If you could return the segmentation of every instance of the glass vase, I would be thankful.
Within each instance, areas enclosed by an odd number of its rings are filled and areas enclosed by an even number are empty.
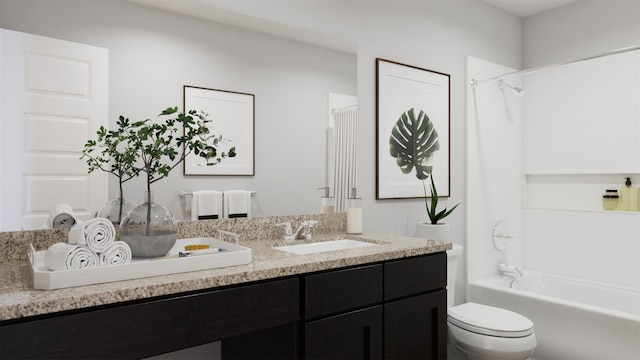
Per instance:
[[[127,212],[137,206],[137,204],[131,201],[124,198],[120,193],[118,197],[107,202],[98,213],[96,217],[109,219],[114,225],[119,225],[122,219],[126,216]]]
[[[120,240],[126,242],[131,249],[133,257],[142,258],[147,258],[164,256],[174,245],[177,239],[177,221],[171,212],[165,207],[153,202],[153,192],[147,192],[145,203],[137,206],[129,212],[121,222],[119,236]]]

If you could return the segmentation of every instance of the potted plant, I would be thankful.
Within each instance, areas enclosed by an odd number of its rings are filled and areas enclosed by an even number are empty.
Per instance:
[[[222,143],[221,136],[212,136],[216,143],[209,143],[200,140],[210,138],[208,124],[212,121],[207,119],[207,113],[191,110],[187,113],[179,113],[177,107],[162,110],[158,116],[160,121],[145,120],[131,123],[127,129],[126,138],[128,144],[137,155],[137,160],[133,165],[133,171],[137,174],[145,173],[146,177],[146,190],[145,203],[130,211],[120,225],[120,240],[125,241],[130,246],[134,257],[153,257],[165,255],[173,246],[177,239],[177,224],[174,216],[167,208],[153,202],[151,185],[164,178],[192,152],[206,159],[208,164],[211,157],[215,156],[216,164],[226,157],[236,156],[235,147],[226,152],[217,150]]]
[[[433,159],[435,152],[439,150],[439,143],[438,134],[433,123],[424,111],[420,110],[417,115],[413,107],[403,113],[393,127],[389,142],[390,148],[390,155],[396,159],[396,163],[404,174],[409,174],[415,169],[417,177],[422,183],[425,194],[425,204],[430,223],[418,223],[416,227],[416,236],[442,241],[448,241],[448,225],[439,221],[452,213],[459,204],[450,209],[437,210],[438,196],[432,174],[433,168]],[[431,202],[429,203],[425,182],[430,177]]]
[[[445,207],[444,209],[439,211],[437,210],[438,198],[437,190],[432,176],[430,176],[431,204],[427,198],[426,186],[423,179],[423,186],[425,194],[425,203],[430,223],[418,223],[416,226],[415,236],[418,237],[447,242],[449,237],[449,224],[440,222],[443,219],[452,213],[460,204],[457,204],[449,210]]]
[[[124,197],[123,184],[138,175],[133,166],[136,160],[136,154],[134,149],[127,143],[127,131],[130,125],[129,120],[121,116],[117,122],[117,129],[109,131],[102,125],[97,132],[97,140],[90,139],[84,146],[83,153],[81,159],[86,159],[88,166],[88,172],[90,173],[98,169],[115,175],[118,179],[118,195],[115,199],[111,200],[98,212],[97,216],[109,219],[113,224],[120,224],[123,217],[128,211],[134,208],[137,205]]]

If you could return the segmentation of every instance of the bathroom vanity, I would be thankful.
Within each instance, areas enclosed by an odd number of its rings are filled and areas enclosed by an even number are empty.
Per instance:
[[[249,240],[241,245],[253,248],[253,262],[247,265],[48,291],[32,290],[26,267],[22,271],[11,265],[2,264],[2,269],[14,269],[8,274],[3,272],[3,289],[0,295],[0,358],[142,358],[221,340],[223,358],[446,358],[446,251],[451,245],[422,239],[380,234],[366,234],[351,238],[377,244],[369,247],[302,255],[291,254],[272,248],[283,244],[283,240]],[[314,241],[343,238],[345,234],[323,234]]]

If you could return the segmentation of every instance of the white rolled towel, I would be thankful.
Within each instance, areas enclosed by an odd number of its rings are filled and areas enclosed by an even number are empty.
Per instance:
[[[59,229],[70,228],[76,224],[77,220],[70,205],[62,203],[63,204],[58,204],[52,207],[50,211],[47,225],[51,228],[55,229]]]
[[[103,252],[98,254],[102,266],[122,265],[131,262],[132,256],[131,250],[127,243],[120,241],[115,241],[110,248]]]
[[[96,253],[102,253],[111,247],[115,241],[116,231],[111,221],[105,218],[95,218],[87,221],[78,223],[69,230],[68,243],[73,244],[84,245]]]
[[[65,243],[57,243],[52,245],[46,250],[44,258],[46,266],[53,271],[68,270],[75,270],[93,268],[99,266],[99,259],[96,253],[95,253],[86,247],[82,246]]]

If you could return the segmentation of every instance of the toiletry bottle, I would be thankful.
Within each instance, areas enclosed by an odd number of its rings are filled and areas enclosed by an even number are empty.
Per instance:
[[[608,189],[605,191],[605,195],[603,195],[602,206],[603,210],[616,210],[619,208],[619,204],[620,200],[619,198],[618,191],[614,189]]]
[[[352,190],[352,197],[347,199],[347,234],[362,234],[362,199],[356,197],[356,190],[355,186]]]
[[[620,200],[620,204],[617,210],[626,211],[637,211],[638,207],[638,190],[632,186],[632,183],[630,177],[627,177],[624,186],[622,186],[619,192]]]
[[[624,184],[628,184],[629,194],[629,211],[638,211],[639,209],[639,203],[638,188],[634,186],[632,186],[630,178],[627,178],[627,182]]]
[[[318,190],[324,190],[324,194],[321,198],[321,213],[323,214],[334,213],[335,209],[335,198],[330,196],[329,194],[330,188],[327,186],[328,187],[318,188]]]

